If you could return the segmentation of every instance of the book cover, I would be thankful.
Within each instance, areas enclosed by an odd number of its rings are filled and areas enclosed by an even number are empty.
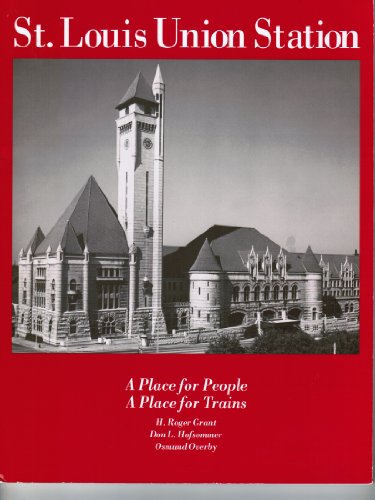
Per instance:
[[[0,474],[4,482],[155,483],[370,483],[372,478],[373,76],[372,3],[322,2],[302,6],[296,2],[235,4],[227,11],[206,3],[175,8],[147,4],[125,6],[115,1],[94,10],[86,3],[52,6],[16,1],[2,5],[1,28],[1,188],[3,249],[1,301],[4,321],[0,345],[2,396]]]

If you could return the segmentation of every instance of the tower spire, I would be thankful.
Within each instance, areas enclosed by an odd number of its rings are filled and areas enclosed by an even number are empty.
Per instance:
[[[158,63],[156,70],[155,77],[154,76],[153,86],[159,84],[164,84],[164,82],[161,71],[160,66]]]

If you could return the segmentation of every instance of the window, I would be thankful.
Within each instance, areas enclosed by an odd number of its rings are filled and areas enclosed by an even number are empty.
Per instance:
[[[354,304],[352,303],[350,303],[350,312],[354,312]]]
[[[187,324],[187,312],[183,312],[181,315],[181,322],[180,320],[181,327],[185,327]]]
[[[232,298],[233,302],[238,302],[239,300],[239,294],[240,290],[239,286],[235,286],[233,287]]]
[[[42,278],[42,279],[44,278],[45,280],[46,274],[46,268],[41,267],[37,267],[37,272],[36,274],[37,278]]]
[[[51,290],[54,291],[55,289],[55,279],[52,279],[51,284]]]
[[[201,311],[199,309],[198,311],[198,318],[200,318],[200,315]]]
[[[207,314],[207,317],[206,320],[208,324],[210,321],[210,314]]]
[[[280,300],[279,299],[279,287],[280,286],[276,285],[273,290],[273,299],[276,301]]]
[[[102,323],[102,336],[114,335],[115,333],[115,318],[112,316],[108,316]]]
[[[34,306],[44,308],[45,306],[45,292],[46,286],[45,281],[36,281],[35,284],[34,302]]]
[[[20,319],[20,323],[23,324],[24,322],[24,314],[23,312]]]
[[[269,301],[270,299],[270,287],[268,284],[264,289],[264,299],[265,301]]]
[[[48,329],[49,333],[53,332],[52,331],[53,321],[54,320],[50,319]]]
[[[256,286],[254,290],[254,301],[260,301],[260,287],[258,286]]]
[[[125,109],[125,114],[128,115],[129,113],[129,109],[128,105]]]
[[[76,334],[77,330],[77,324],[76,319],[73,318],[70,322],[69,327],[69,335],[71,335]]]
[[[297,298],[298,289],[297,285],[293,285],[292,290],[292,300],[296,300]]]
[[[115,284],[108,283],[104,283],[98,286],[97,305],[98,309],[119,309],[119,285]]]
[[[22,302],[22,304],[26,304],[27,302],[27,281],[25,277],[23,284]]]
[[[207,301],[209,301],[209,293],[207,293]]]
[[[43,330],[43,323],[42,318],[39,314],[37,317],[36,328],[36,329],[38,332],[42,332]]]
[[[316,321],[315,320],[317,319],[317,310],[318,309],[314,308],[312,310],[312,320]]]
[[[207,287],[209,287],[209,282],[207,282]]]
[[[244,300],[245,302],[249,302],[250,298],[250,288],[249,286],[245,286],[244,291]]]
[[[198,291],[199,296],[201,292],[201,288],[199,286]]]
[[[344,308],[345,313],[348,313],[349,311],[349,305],[347,302],[345,305],[345,310]]]
[[[75,279],[71,279],[69,284],[68,297],[68,310],[71,311],[75,311],[77,308],[77,284]]]
[[[288,300],[288,287],[286,284],[283,288],[283,299],[284,301]]]

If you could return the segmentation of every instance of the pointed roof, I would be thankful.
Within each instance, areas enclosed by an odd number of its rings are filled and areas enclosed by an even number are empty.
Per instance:
[[[317,273],[321,273],[321,269],[317,260],[312,250],[310,245],[309,245],[302,259],[302,262],[307,272]]]
[[[163,78],[162,75],[160,68],[160,66],[158,63],[156,70],[155,76],[153,82],[153,84],[164,84]]]
[[[246,272],[248,256],[253,246],[255,252],[260,256],[265,252],[268,246],[270,252],[275,256],[279,252],[280,246],[258,231],[254,228],[248,228],[218,225],[214,225],[189,243],[185,247],[181,247],[170,253],[165,255],[163,259],[163,267],[165,276],[179,276],[189,271],[195,262],[204,242],[207,239],[211,246],[212,251],[222,270],[229,272]]]
[[[61,248],[66,254],[73,255],[82,255],[82,249],[79,243],[77,236],[71,223],[69,220],[66,224],[64,234],[61,243]]]
[[[155,103],[155,98],[151,87],[146,80],[140,71],[137,76],[130,86],[125,94],[116,107],[119,110],[125,107],[126,105],[135,100],[140,100]]]
[[[91,176],[38,247],[35,253],[37,255],[45,254],[49,245],[53,254],[61,243],[61,248],[65,253],[75,255],[82,254],[86,244],[90,254],[123,256],[129,252],[124,231],[118,220],[115,212],[93,176]]]
[[[221,272],[222,270],[212,250],[211,246],[206,238],[203,244],[193,265],[191,266],[190,271],[198,272],[202,271],[203,272]]]
[[[45,238],[45,236],[43,232],[39,226],[38,226],[35,232],[26,248],[25,247],[24,252],[25,256],[30,249],[33,256],[37,248]]]

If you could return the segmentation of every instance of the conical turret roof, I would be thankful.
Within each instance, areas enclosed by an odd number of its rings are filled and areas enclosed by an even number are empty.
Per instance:
[[[209,243],[207,237],[203,244],[193,265],[191,266],[190,271],[195,272],[221,272],[222,269],[215,256]]]

